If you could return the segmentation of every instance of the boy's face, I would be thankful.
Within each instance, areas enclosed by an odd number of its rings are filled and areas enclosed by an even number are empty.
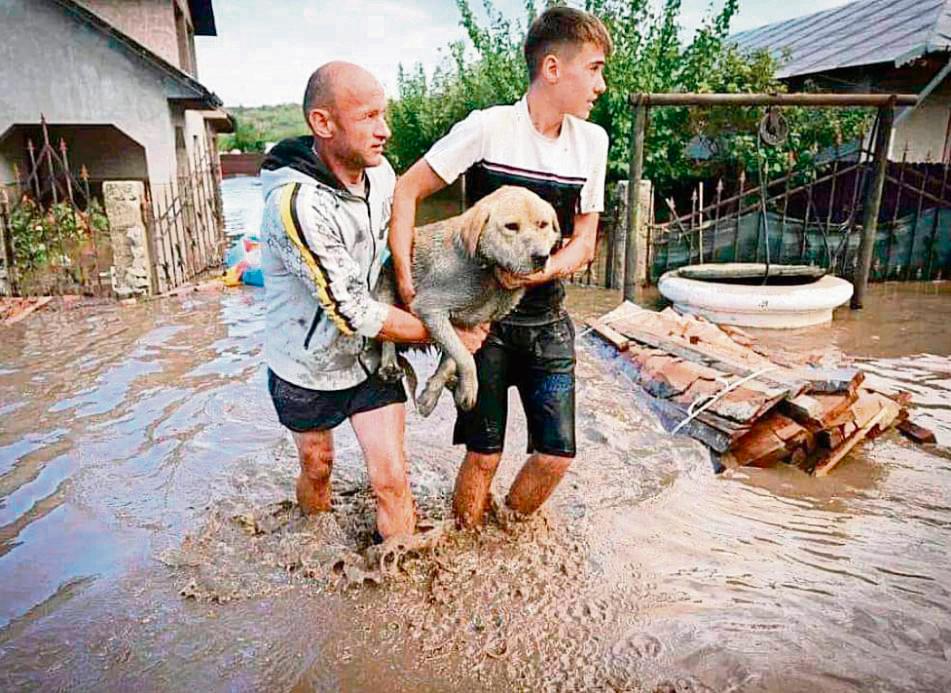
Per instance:
[[[558,61],[559,74],[555,85],[562,111],[583,119],[587,119],[597,99],[606,89],[603,73],[605,62],[604,50],[596,44],[586,43],[579,48],[564,51]]]

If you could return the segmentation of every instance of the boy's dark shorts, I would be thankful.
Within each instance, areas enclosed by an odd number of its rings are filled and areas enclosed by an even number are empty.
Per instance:
[[[575,374],[574,328],[570,319],[566,316],[556,322],[539,326],[527,326],[499,323],[494,324],[483,346],[475,355],[479,387],[477,405],[469,412],[458,411],[454,434],[454,444],[466,444],[467,450],[482,453],[497,453],[503,450],[507,418],[508,390],[512,385],[518,388],[528,426],[528,451],[564,457],[574,457],[576,453],[575,436]]]
[[[299,433],[332,429],[355,414],[380,408],[396,403],[404,403],[407,399],[402,381],[387,384],[375,374],[356,386],[339,391],[327,390],[321,391],[304,388],[285,381],[268,368],[268,388],[280,422],[286,428]]]

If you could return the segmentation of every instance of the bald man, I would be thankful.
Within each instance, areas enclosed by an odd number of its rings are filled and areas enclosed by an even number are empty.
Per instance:
[[[380,359],[379,340],[414,343],[430,341],[424,325],[410,313],[376,301],[372,295],[386,250],[395,176],[382,151],[391,133],[384,118],[386,101],[382,87],[372,75],[356,65],[335,61],[318,68],[309,78],[303,101],[303,114],[313,135],[283,140],[271,150],[261,169],[265,208],[262,229],[267,311],[265,346],[269,390],[281,424],[292,432],[301,465],[295,493],[305,515],[332,510],[331,475],[334,457],[333,429],[348,419],[362,448],[377,504],[377,529],[382,539],[415,531],[415,514],[404,447],[405,395],[402,383],[384,383],[376,374]],[[484,329],[457,330],[470,350],[476,351],[487,333]]]

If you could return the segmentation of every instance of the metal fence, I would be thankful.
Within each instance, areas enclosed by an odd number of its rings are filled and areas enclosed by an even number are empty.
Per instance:
[[[149,240],[149,247],[152,264],[152,293],[161,294],[180,286],[210,271],[220,269],[226,244],[222,206],[220,193],[218,164],[213,152],[196,150],[174,184],[155,185],[146,196],[144,214]]]
[[[680,213],[671,197],[663,200],[668,221],[648,220],[650,277],[653,282],[666,271],[690,264],[733,262],[761,262],[816,265],[850,279],[855,272],[864,216],[865,190],[872,178],[871,152],[860,148],[804,174],[791,170],[774,180],[748,186],[745,174],[740,175],[731,195],[724,195],[725,182],[699,183],[691,197],[690,212]],[[947,277],[951,266],[951,168],[948,164],[910,163],[904,155],[902,161],[888,163],[875,240],[871,278],[875,280],[928,280]],[[704,205],[704,192],[711,194],[712,204]]]
[[[38,145],[27,139],[28,166],[24,172],[14,164],[14,184],[0,188],[0,295],[41,295],[73,293],[99,295],[109,292],[108,273],[102,270],[109,267],[111,256],[109,225],[101,203],[91,192],[88,172],[83,165],[78,176],[71,171],[67,145],[62,138],[55,146],[51,140],[45,119],[41,117],[42,142]]]

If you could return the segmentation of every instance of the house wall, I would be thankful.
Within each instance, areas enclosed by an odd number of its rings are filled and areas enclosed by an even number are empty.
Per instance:
[[[858,67],[839,70],[828,74],[784,79],[793,92],[813,85],[823,91],[846,93],[888,93],[919,94],[946,64],[948,58],[942,54],[934,54],[898,67],[889,64]],[[924,162],[930,153],[932,160],[940,161],[944,152],[951,109],[951,74],[929,96],[926,100],[907,116],[902,117],[895,127],[889,152],[889,160],[901,161],[907,145],[907,160],[911,162]]]
[[[951,94],[943,93],[935,93],[896,126],[889,158],[896,161],[902,159],[907,145],[907,160],[912,162],[941,161],[944,154],[951,111]]]
[[[42,112],[50,123],[113,125],[144,148],[149,177],[153,183],[167,181],[175,172],[174,134],[168,101],[161,74],[98,31],[78,22],[52,3],[29,0],[0,0],[0,85],[0,136],[16,123],[37,123]],[[0,153],[0,182],[9,182],[12,178],[10,161]],[[37,55],[37,46],[42,46],[42,57]],[[23,56],[37,56],[27,61]]]
[[[87,7],[101,16],[114,26],[154,52],[168,62],[183,69],[180,63],[174,11],[175,7],[175,0],[79,0]]]

